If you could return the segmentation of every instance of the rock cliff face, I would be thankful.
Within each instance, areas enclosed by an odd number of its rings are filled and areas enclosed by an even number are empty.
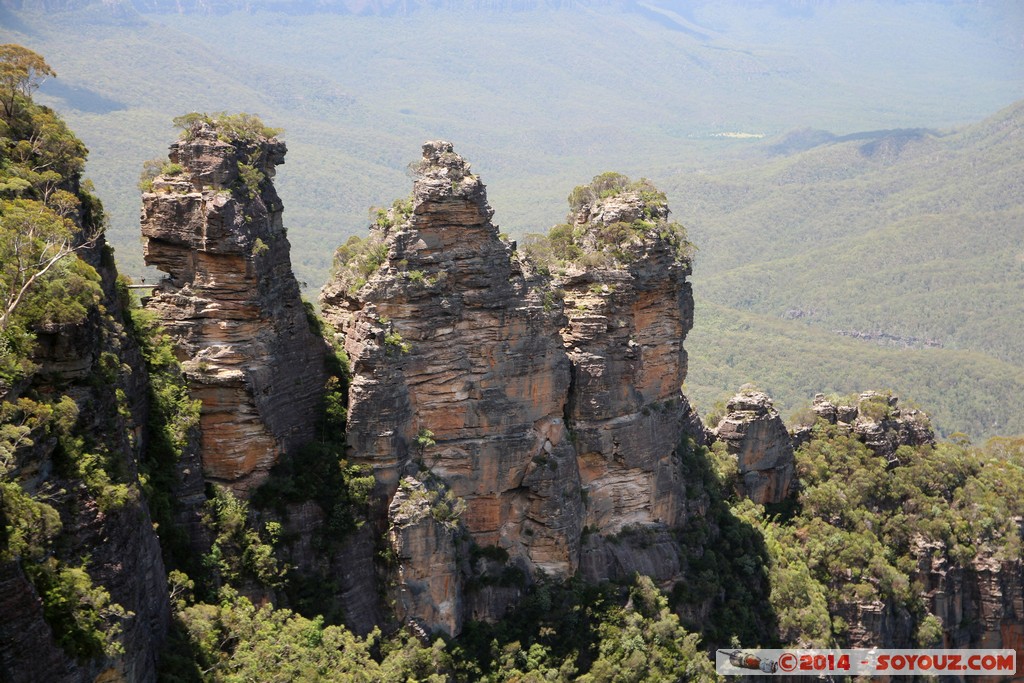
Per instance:
[[[687,371],[687,356],[682,342],[694,323],[689,260],[679,257],[679,248],[652,227],[667,220],[669,210],[661,197],[645,199],[640,189],[626,187],[609,197],[589,199],[569,215],[569,225],[581,254],[552,285],[563,291],[567,323],[560,331],[574,370],[566,417],[572,425],[582,483],[587,496],[586,526],[604,533],[616,533],[626,526],[658,522],[672,526],[684,520],[683,489],[673,454],[692,409],[680,391]],[[628,224],[614,247],[601,239],[607,231]],[[608,262],[608,248],[621,249],[622,253]]]
[[[228,136],[206,123],[198,123],[170,148],[170,169],[154,180],[153,191],[143,194],[142,224],[146,261],[167,273],[145,307],[156,312],[175,341],[194,396],[201,400],[201,450],[205,478],[226,484],[243,496],[259,483],[282,452],[310,440],[325,379],[323,342],[311,331],[290,264],[288,240],[282,222],[282,206],[271,181],[277,165],[284,162],[285,145],[273,138]]]
[[[601,535],[619,532],[626,526],[652,525],[663,531],[685,519],[685,499],[675,449],[685,428],[700,423],[679,390],[687,370],[682,341],[692,324],[692,299],[682,241],[657,233],[668,212],[662,195],[646,199],[637,188],[590,201],[573,213],[579,252],[593,257],[571,263],[552,276],[539,276],[533,263],[521,264],[512,246],[499,238],[481,181],[445,141],[425,144],[411,199],[380,213],[368,239],[351,241],[339,250],[336,273],[320,296],[325,316],[341,334],[352,364],[347,433],[353,459],[373,466],[381,496],[389,501],[390,543],[400,559],[398,604],[405,617],[453,633],[461,628],[462,612],[495,618],[512,593],[497,588],[487,561],[473,566],[492,575],[470,599],[461,594],[459,569],[452,575],[454,547],[433,516],[410,512],[410,491],[399,490],[399,480],[421,470],[442,481],[454,501],[465,501],[460,521],[474,545],[507,556],[509,566],[531,577],[539,570],[556,577],[570,577],[580,565],[583,530],[588,527],[587,575],[605,579],[635,565],[657,564],[667,581],[679,558],[626,561],[626,569],[601,545]],[[633,222],[624,252],[610,257],[600,235]]]
[[[943,647],[962,648],[1013,648],[1018,654],[1018,663],[1024,651],[1024,563],[1020,558],[999,559],[987,554],[980,555],[964,566],[952,562],[941,546],[917,548],[918,577],[924,588],[923,594],[929,607],[929,611],[940,619],[944,627]]]
[[[46,548],[45,558],[60,562],[48,571],[42,557],[0,561],[0,680],[16,683],[42,681],[155,681],[157,660],[170,620],[165,571],[159,543],[138,478],[147,411],[146,369],[137,346],[125,332],[122,306],[115,289],[116,272],[101,236],[97,244],[78,253],[99,274],[102,295],[79,323],[48,326],[39,330],[39,344],[32,360],[38,364],[37,373],[16,389],[24,396],[56,401],[60,396],[73,402],[75,416],[66,434],[35,433],[4,473],[5,488],[0,492],[0,520],[4,552],[10,550],[8,532],[26,522],[5,517],[4,498],[20,490],[53,508],[60,520],[45,533],[33,532],[31,541]],[[103,615],[104,636],[121,651],[93,652],[76,658],[60,644],[70,638],[68,625],[44,613],[44,601],[36,585],[68,567],[84,569],[90,589],[107,592],[110,604],[122,607],[125,616]],[[73,460],[96,457],[111,480],[94,479]],[[36,572],[36,580],[30,580],[26,567]],[[48,545],[38,537],[53,534]],[[13,510],[25,511],[24,502]]]
[[[937,617],[942,627],[941,641],[930,646],[946,648],[1006,648],[1016,650],[1019,659],[1024,650],[1024,563],[1019,558],[999,559],[986,550],[965,564],[951,560],[945,546],[940,543],[919,543],[914,550],[918,569],[911,577],[922,586],[921,596],[928,613]],[[864,602],[851,601],[838,606],[837,612],[849,626],[847,633],[849,647],[867,648],[872,647],[905,648],[921,646],[916,635],[921,622],[907,611],[884,601]],[[978,680],[1004,680],[990,678]]]
[[[546,313],[538,297],[529,295],[521,272],[492,222],[483,184],[447,142],[425,144],[410,206],[394,208],[375,225],[364,254],[345,265],[322,293],[323,315],[341,331],[352,363],[348,431],[353,459],[371,464],[388,499],[394,494],[400,477],[422,466],[439,476],[468,505],[462,520],[478,546],[501,546],[516,560],[558,576],[572,575],[577,563],[582,505],[575,455],[562,418],[570,379],[569,363],[557,339],[557,314]],[[379,259],[362,280],[359,272],[375,251]]]
[[[774,409],[772,401],[765,393],[754,391],[746,391],[736,394],[727,404],[728,414],[721,420],[715,431],[715,436],[725,444],[728,452],[736,456],[739,473],[738,487],[741,494],[760,504],[781,502],[789,493],[795,475],[795,461],[793,443],[778,412]]]

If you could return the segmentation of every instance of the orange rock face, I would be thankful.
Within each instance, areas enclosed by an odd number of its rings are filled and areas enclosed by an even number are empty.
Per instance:
[[[264,139],[222,141],[213,127],[202,123],[190,131],[188,138],[171,145],[170,161],[181,166],[180,174],[157,176],[152,191],[143,195],[142,225],[146,261],[167,273],[144,306],[157,314],[174,340],[194,397],[201,400],[201,451],[205,478],[226,484],[243,496],[259,483],[283,451],[310,440],[323,390],[325,345],[310,329],[289,259],[289,245],[282,222],[282,206],[271,181],[276,165],[284,162],[285,144]],[[244,166],[253,170],[246,181],[239,171]]]

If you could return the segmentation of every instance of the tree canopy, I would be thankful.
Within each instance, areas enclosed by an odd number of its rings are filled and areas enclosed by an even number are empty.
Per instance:
[[[17,44],[2,44],[0,48],[0,102],[3,106],[5,118],[10,119],[13,115],[18,95],[28,98],[47,77],[53,77],[57,75],[41,56],[29,49]]]

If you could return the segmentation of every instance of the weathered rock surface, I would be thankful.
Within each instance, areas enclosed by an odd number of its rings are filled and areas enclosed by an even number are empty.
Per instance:
[[[557,314],[546,313],[540,302],[528,297],[522,273],[511,258],[511,247],[499,239],[482,183],[446,142],[426,143],[409,210],[395,209],[375,227],[369,240],[386,251],[386,257],[362,284],[350,267],[325,287],[321,298],[325,317],[343,333],[353,375],[350,389],[348,435],[354,460],[371,464],[386,495],[394,495],[400,477],[418,462],[445,481],[454,494],[468,503],[463,521],[474,541],[481,546],[500,545],[514,558],[559,577],[571,575],[577,566],[582,505],[574,451],[562,420],[569,381],[569,364],[557,338]]]
[[[848,625],[844,647],[868,648],[872,647],[899,648],[927,647],[961,649],[969,648],[1014,649],[1018,654],[1018,663],[1024,650],[1024,563],[1020,558],[999,559],[986,550],[964,564],[951,559],[944,543],[919,541],[913,550],[918,570],[911,576],[922,588],[920,595],[928,614],[936,616],[941,626],[941,642],[920,643],[918,632],[921,622],[906,610],[884,601],[862,603],[854,600],[837,606],[835,611]],[[978,681],[1005,680],[992,677],[977,677]]]
[[[478,618],[497,618],[519,590],[510,579],[515,572],[570,577],[580,566],[582,529],[592,532],[585,572],[598,578],[620,577],[642,567],[667,581],[679,568],[679,556],[659,552],[660,543],[637,546],[632,555],[604,545],[604,536],[637,525],[663,531],[685,520],[685,495],[676,449],[686,430],[702,443],[705,435],[680,389],[687,369],[682,340],[691,327],[693,306],[683,242],[659,233],[669,212],[664,200],[628,190],[588,204],[575,215],[582,250],[595,254],[607,246],[596,236],[609,225],[638,222],[618,259],[574,264],[552,279],[536,275],[498,235],[482,183],[446,141],[426,143],[410,200],[380,214],[367,240],[350,242],[339,251],[336,273],[320,295],[324,314],[342,336],[352,364],[347,433],[353,460],[373,466],[380,496],[391,502],[387,517],[393,549],[401,548],[400,585],[403,617],[453,633],[462,626],[451,605]],[[399,492],[399,481],[423,467],[467,505],[460,521],[475,546],[507,555],[506,565],[454,569],[471,573],[472,596],[460,595],[459,584],[437,578],[452,566],[449,545],[435,524],[422,515],[411,522],[396,513],[408,506],[409,492]]]
[[[724,443],[728,452],[736,456],[739,473],[738,487],[741,494],[760,504],[781,502],[789,493],[795,473],[795,460],[793,444],[779,413],[775,410],[772,401],[766,394],[756,391],[742,391],[727,402],[727,413],[715,430],[716,437]]]
[[[215,127],[201,123],[193,127],[186,138],[170,146],[170,161],[183,169],[180,174],[159,176],[143,199],[142,223],[146,262],[168,273],[145,306],[156,313],[174,339],[194,396],[201,400],[201,451],[205,479],[224,483],[242,495],[258,485],[282,452],[310,440],[325,379],[323,342],[311,331],[290,264],[288,240],[282,222],[282,205],[271,180],[286,151],[283,143],[263,138],[221,140]]]
[[[915,446],[935,443],[930,421],[925,413],[918,410],[898,407],[898,397],[873,391],[862,392],[855,403],[840,402],[834,405],[821,394],[816,395],[812,408],[816,414],[827,422],[847,428],[877,455],[893,462],[896,458],[896,450],[900,445]]]
[[[586,526],[603,533],[616,533],[627,525],[657,523],[675,526],[684,520],[685,499],[675,451],[692,410],[681,391],[687,369],[687,355],[682,343],[693,324],[692,286],[685,280],[691,271],[689,259],[681,256],[679,246],[658,232],[670,212],[662,197],[645,197],[641,190],[626,187],[612,196],[591,200],[569,215],[569,225],[582,255],[554,280],[551,287],[563,291],[567,323],[560,332],[572,364],[573,378],[566,414],[572,429],[582,484],[587,495]],[[613,244],[601,237],[615,224],[632,226]]]
[[[1024,654],[1024,563],[1020,558],[1000,559],[985,551],[965,565],[951,561],[941,544],[919,544],[915,553],[918,559],[918,578],[924,587],[923,595],[931,613],[940,619],[944,628],[944,640],[941,647],[964,648],[1010,648]]]
[[[441,631],[452,637],[461,631],[463,615],[463,576],[458,565],[458,518],[453,507],[456,503],[443,484],[436,480],[425,481],[409,476],[401,479],[400,486],[389,507],[389,540],[399,562],[396,613],[402,621],[412,620],[422,632]]]

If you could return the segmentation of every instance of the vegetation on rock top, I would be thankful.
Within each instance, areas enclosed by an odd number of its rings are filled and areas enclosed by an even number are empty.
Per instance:
[[[595,177],[590,184],[577,186],[568,197],[570,208],[568,222],[552,227],[546,235],[528,234],[522,244],[521,250],[526,259],[542,274],[563,273],[572,266],[587,268],[623,268],[642,257],[646,250],[659,241],[664,242],[674,253],[676,260],[689,263],[696,248],[688,239],[685,228],[678,222],[668,220],[669,211],[666,196],[645,177],[635,182],[620,173],[606,172]],[[609,212],[611,217],[602,215],[602,208]]]

